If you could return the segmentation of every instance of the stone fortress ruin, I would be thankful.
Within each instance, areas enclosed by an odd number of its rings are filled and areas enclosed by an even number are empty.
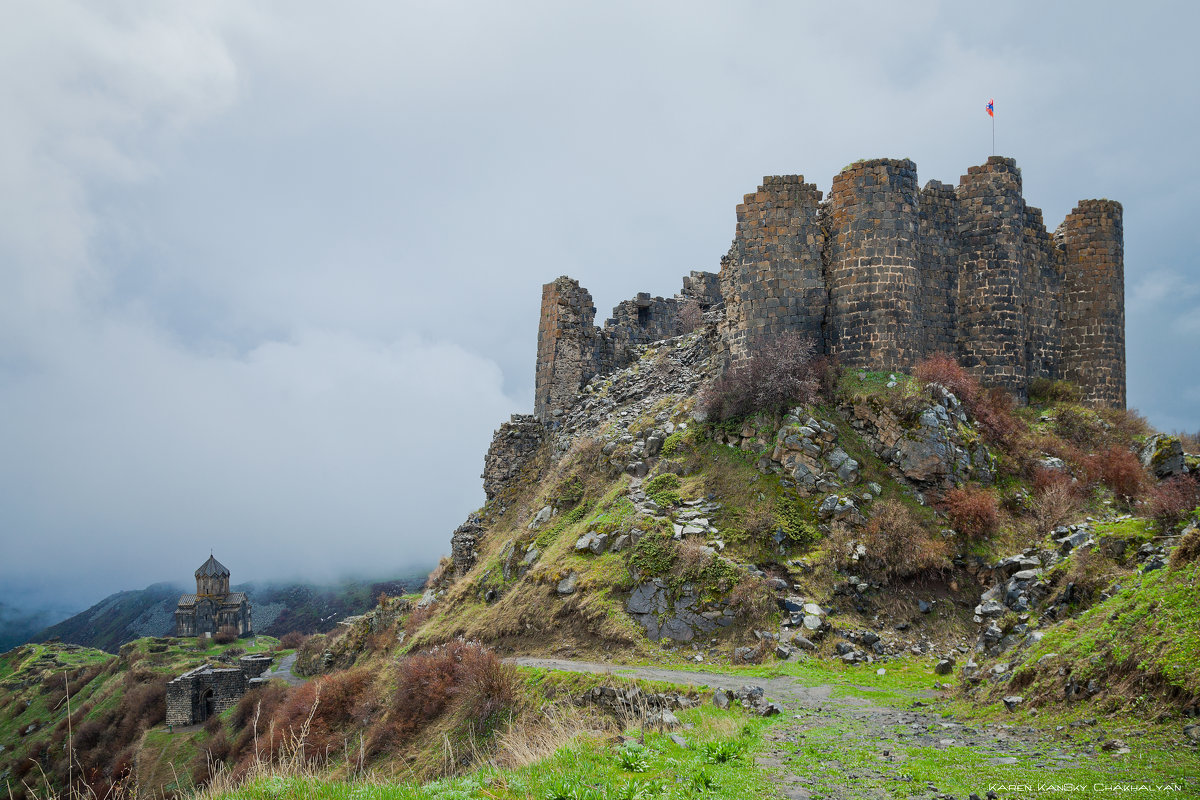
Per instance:
[[[594,325],[595,309],[589,292],[565,276],[543,286],[538,338],[534,416],[517,415],[496,434],[517,447],[536,438],[536,427],[553,424],[590,380],[631,364],[637,346],[685,333],[685,308],[694,302],[703,311],[722,307],[721,346],[729,360],[742,359],[757,340],[790,330],[807,334],[844,366],[882,371],[907,370],[924,355],[952,354],[984,384],[1001,387],[1024,399],[1031,381],[1040,378],[1069,380],[1090,404],[1124,407],[1126,401],[1122,206],[1110,200],[1082,200],[1052,235],[1045,227],[1040,210],[1024,203],[1020,170],[1012,159],[993,156],[984,165],[971,167],[956,187],[933,180],[918,189],[916,165],[910,160],[880,159],[856,162],[838,173],[827,198],[801,175],[770,176],[738,206],[736,236],[717,273],[692,272],[674,299],[639,295],[618,305],[602,329]]]

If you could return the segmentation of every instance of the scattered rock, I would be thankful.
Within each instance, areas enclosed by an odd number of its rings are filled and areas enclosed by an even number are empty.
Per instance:
[[[557,593],[563,596],[572,595],[576,591],[578,583],[578,577],[576,573],[572,572],[557,584]]]

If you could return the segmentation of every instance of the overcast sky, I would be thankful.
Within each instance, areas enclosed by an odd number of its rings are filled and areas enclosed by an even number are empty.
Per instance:
[[[386,571],[446,553],[452,529],[483,501],[479,475],[490,434],[510,413],[530,411],[540,284],[567,273],[591,289],[601,313],[640,290],[670,296],[690,269],[715,270],[734,233],[734,206],[768,174],[801,173],[826,192],[839,168],[862,157],[912,157],[925,180],[953,181],[992,151],[986,100],[996,98],[996,149],[1022,166],[1026,198],[1054,228],[1081,198],[1108,197],[1124,203],[1130,402],[1163,429],[1200,429],[1200,280],[1197,208],[1195,6],[1145,3],[759,3],[227,2],[0,0],[0,601],[30,592],[86,604],[111,591],[189,577],[211,548],[239,580]]]

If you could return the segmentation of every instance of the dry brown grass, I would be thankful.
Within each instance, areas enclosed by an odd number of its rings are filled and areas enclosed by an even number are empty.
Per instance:
[[[776,605],[774,592],[766,579],[746,574],[735,586],[729,595],[729,607],[735,611],[740,619],[752,625],[762,621],[775,610]]]
[[[1191,528],[1182,538],[1178,546],[1171,554],[1170,564],[1172,569],[1178,568],[1200,557],[1200,526]]]

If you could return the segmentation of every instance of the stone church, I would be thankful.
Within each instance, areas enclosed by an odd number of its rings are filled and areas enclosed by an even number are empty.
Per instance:
[[[176,635],[183,637],[211,637],[223,628],[230,627],[239,637],[253,635],[250,603],[244,592],[230,592],[230,571],[211,555],[209,559],[195,571],[196,592],[182,595],[179,600],[176,612]]]

